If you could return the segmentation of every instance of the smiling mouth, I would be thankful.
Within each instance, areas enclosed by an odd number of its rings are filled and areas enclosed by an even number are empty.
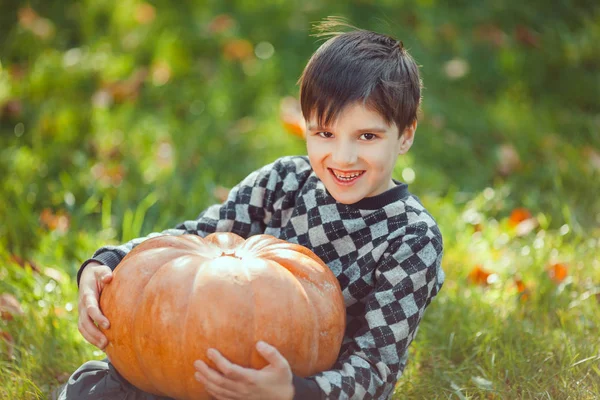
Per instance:
[[[366,172],[364,171],[342,172],[337,171],[330,168],[329,169],[329,170],[335,178],[339,181],[344,183],[348,183],[352,182],[356,180]]]

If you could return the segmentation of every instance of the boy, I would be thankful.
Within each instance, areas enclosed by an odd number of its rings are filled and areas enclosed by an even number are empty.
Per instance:
[[[259,372],[231,364],[214,349],[208,353],[219,369],[213,371],[205,363],[195,362],[196,377],[217,399],[388,399],[393,393],[394,387],[406,364],[408,347],[414,338],[425,309],[442,286],[444,274],[441,268],[442,238],[436,223],[416,197],[409,193],[406,185],[391,178],[397,156],[407,152],[412,145],[416,129],[421,86],[418,68],[401,43],[387,36],[364,30],[355,30],[333,36],[318,49],[308,63],[299,81],[302,112],[307,124],[306,139],[308,156],[283,157],[251,174],[232,189],[225,203],[209,207],[195,220],[186,221],[162,234],[194,233],[203,236],[216,231],[230,231],[245,237],[263,232],[310,248],[329,266],[341,284],[347,312],[347,327],[338,359],[333,368],[305,379],[292,375],[286,360],[272,347],[260,342],[256,347],[271,364]],[[104,246],[82,265],[78,275],[80,289],[79,328],[86,340],[102,349],[108,344],[95,324],[109,326],[98,306],[99,294],[112,277],[111,273],[128,251],[147,238],[140,238],[120,246]],[[60,398],[117,398],[154,399],[158,397],[141,392],[129,384],[105,361],[92,361],[81,366],[70,379]]]

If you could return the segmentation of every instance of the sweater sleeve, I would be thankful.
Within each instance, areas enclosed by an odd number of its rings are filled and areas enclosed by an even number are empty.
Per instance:
[[[437,226],[430,228],[424,222],[408,227],[395,252],[382,261],[375,272],[377,282],[375,288],[362,303],[364,310],[359,317],[349,323],[359,324],[355,334],[344,339],[337,362],[332,369],[304,379],[295,377],[294,386],[298,390],[294,400],[307,399],[389,399],[392,395],[397,381],[402,374],[406,360],[408,347],[414,338],[426,308],[440,289],[444,279],[444,274],[441,265],[443,250],[442,239]],[[311,392],[303,396],[299,394]]]
[[[78,285],[83,269],[92,261],[96,261],[108,266],[114,270],[123,258],[136,246],[146,240],[155,236],[166,235],[196,234],[203,237],[213,232],[233,232],[245,238],[256,234],[263,233],[272,216],[275,207],[282,203],[281,198],[295,188],[284,184],[288,173],[294,172],[282,158],[250,174],[230,191],[227,199],[224,203],[212,205],[200,214],[196,220],[188,220],[181,223],[172,228],[156,233],[152,233],[145,237],[137,238],[120,245],[109,245],[102,247],[95,252],[92,257],[84,262],[78,271],[77,280]]]

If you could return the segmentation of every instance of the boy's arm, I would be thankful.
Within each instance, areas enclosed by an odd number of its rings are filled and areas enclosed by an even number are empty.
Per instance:
[[[337,361],[332,369],[304,379],[295,376],[293,382],[296,392],[294,400],[319,398],[326,399],[387,399],[392,395],[395,385],[403,370],[408,347],[414,338],[425,309],[440,289],[444,279],[444,274],[440,267],[443,250],[442,239],[437,227],[430,229],[423,223],[408,228],[406,233],[395,253],[388,257],[376,271],[377,288],[362,302],[354,305],[358,307],[364,307],[364,316],[357,320],[350,320],[349,325],[361,324],[354,336],[345,338]]]
[[[134,239],[124,244],[116,246],[105,246],[97,250],[92,257],[84,262],[78,271],[77,278],[78,285],[83,270],[90,262],[95,261],[108,266],[113,270],[126,255],[130,251],[136,246],[146,240],[153,237],[167,234],[171,235],[196,234],[203,237],[213,232],[233,232],[245,238],[263,232],[272,215],[276,201],[287,193],[290,189],[282,183],[289,171],[289,165],[281,159],[252,173],[230,191],[228,198],[224,203],[211,206],[199,215],[198,219],[185,221],[177,225],[174,229],[170,229],[157,233],[152,233],[145,237]]]

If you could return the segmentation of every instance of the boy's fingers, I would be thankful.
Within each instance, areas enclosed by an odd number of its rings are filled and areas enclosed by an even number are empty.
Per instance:
[[[88,318],[87,320],[81,320],[79,326],[79,330],[84,337],[88,342],[101,349],[105,349],[107,342],[106,337],[102,333],[94,324],[91,319]]]
[[[113,276],[112,271],[108,266],[101,266],[95,270],[96,278],[98,280],[104,283],[109,283]]]
[[[110,325],[108,320],[102,313],[99,307],[98,296],[95,292],[88,292],[82,296],[82,304],[79,306],[82,306],[84,310],[83,310],[91,320],[100,326],[104,329],[108,329]]]
[[[102,313],[99,307],[96,302],[96,304],[89,304],[86,308],[89,317],[96,324],[104,329],[108,329],[110,325],[108,320]]]

